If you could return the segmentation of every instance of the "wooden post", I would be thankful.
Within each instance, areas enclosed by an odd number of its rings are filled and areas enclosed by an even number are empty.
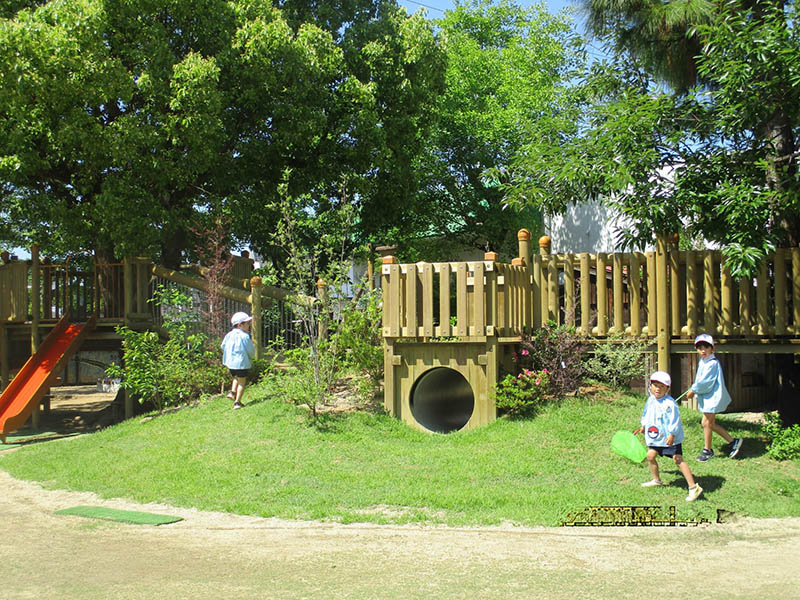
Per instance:
[[[681,292],[678,242],[678,235],[674,233],[671,237],[672,242],[668,247],[668,253],[670,292],[670,313],[671,335],[677,337],[680,335],[680,300]]]
[[[328,310],[327,301],[327,284],[320,278],[317,282],[317,296],[320,301],[320,317],[318,317],[318,336],[321,341],[327,339],[328,333],[328,324],[327,315],[322,314]]]
[[[716,326],[715,319],[715,305],[714,301],[715,291],[714,260],[714,255],[712,251],[705,251],[703,267],[704,295],[704,316],[703,329],[712,336]]]
[[[394,354],[394,339],[399,336],[399,313],[396,304],[399,297],[399,290],[397,281],[399,268],[393,256],[383,256],[382,261],[381,277],[382,299],[382,317],[384,349],[384,407],[391,416],[399,416],[399,407],[395,405]],[[449,312],[449,286],[446,295]],[[449,335],[449,314],[447,320],[447,330]],[[444,323],[439,325],[444,328]]]
[[[770,281],[769,282],[767,261],[762,261],[759,267],[757,278],[757,302],[756,306],[757,316],[757,321],[756,326],[758,335],[764,335],[771,333],[769,313],[769,305],[768,298]],[[774,263],[775,256],[771,257]]]
[[[262,324],[262,290],[263,282],[261,277],[257,276],[253,276],[250,280],[251,290],[250,296],[252,321],[251,332],[256,352],[255,356],[256,360],[262,359],[263,355]]]
[[[40,283],[40,270],[39,249],[38,245],[33,244],[31,248],[31,297],[32,315],[30,337],[31,357],[37,352],[39,343],[40,303],[41,294]],[[40,425],[40,416],[39,403],[37,403],[31,414],[31,422],[34,430],[38,430]]]
[[[695,253],[691,251],[686,253],[686,291],[687,321],[686,332],[689,339],[694,339],[697,333],[697,291],[696,272]]]
[[[637,337],[641,336],[641,292],[640,253],[632,252],[630,260],[628,278],[630,325],[630,331],[632,336]]]
[[[778,335],[786,335],[787,311],[786,280],[786,249],[782,248],[778,248],[775,255],[774,272],[775,323],[775,333]]]
[[[439,331],[438,335],[446,337],[451,335],[450,319],[451,313],[451,280],[450,276],[451,272],[451,267],[449,263],[444,263],[440,265],[439,276],[439,287],[440,291],[439,306]],[[384,307],[386,296],[384,292]],[[383,264],[387,264],[385,258]],[[393,261],[394,257],[389,257]],[[506,283],[507,288],[509,283]]]
[[[575,298],[575,273],[572,255],[568,254],[565,256],[564,267],[565,289],[564,299],[565,297],[565,319],[568,326],[574,327],[575,323],[575,315],[576,311]]]
[[[596,279],[597,301],[597,335],[604,336],[608,333],[608,295],[606,273],[607,257],[606,253],[597,253],[596,260]]]
[[[31,332],[31,353],[32,355],[38,350],[39,332],[39,328],[41,313],[41,278],[40,276],[41,270],[38,244],[31,247],[31,305],[32,309]]]
[[[434,336],[434,320],[433,267],[432,263],[423,263],[421,276],[422,294],[421,304],[422,310],[422,333],[425,338]],[[476,282],[476,292],[477,290],[477,280]]]
[[[666,236],[662,234],[657,236],[656,243],[656,271],[657,329],[658,369],[664,371],[670,371],[670,364],[669,307],[667,271],[668,255]]]
[[[724,335],[731,335],[733,332],[733,282],[730,271],[727,265],[722,265],[720,276],[721,312],[721,330]]]
[[[795,334],[800,334],[800,248],[791,248],[792,272],[792,295],[793,317],[793,330]]]
[[[612,265],[613,271],[612,278],[613,288],[613,322],[611,330],[614,334],[621,335],[625,333],[625,325],[623,321],[623,280],[622,276],[623,266],[623,255],[618,252],[613,254]]]
[[[552,260],[550,254],[551,244],[551,240],[549,236],[544,235],[539,238],[539,256],[540,260],[539,277],[539,289],[540,297],[538,300],[540,320],[539,325],[543,325],[547,323],[549,310],[549,298],[547,282],[547,270],[549,267],[549,261]],[[534,326],[538,326],[535,321]]]
[[[524,228],[519,230],[517,235],[518,239],[519,258],[522,259],[524,265],[531,267],[531,234],[529,230]]]
[[[468,272],[466,263],[458,263],[456,267],[456,335],[461,336],[466,336],[470,335],[469,328],[469,317],[468,288],[467,284],[468,280]],[[413,307],[408,307],[410,316]]]
[[[581,334],[588,337],[591,333],[591,292],[590,269],[590,257],[589,253],[584,252],[580,254],[580,267],[581,289],[580,295],[581,311]]]
[[[656,257],[655,252],[646,252],[647,279],[647,336],[653,338],[657,337],[657,297],[656,266]]]
[[[557,324],[561,324],[559,307],[558,290],[559,285],[558,280],[558,273],[557,256],[551,254],[548,267],[548,318]]]
[[[8,328],[0,323],[0,390],[4,390],[10,382],[10,366],[8,353],[9,349],[8,336]]]
[[[135,263],[133,263],[131,258],[125,257],[123,260],[123,274],[124,296],[124,319],[127,325],[131,317],[130,315],[134,312],[134,279],[133,270],[135,267]]]
[[[374,276],[374,267],[373,262],[374,246],[371,242],[367,244],[367,267],[368,285],[370,291],[374,291],[375,287]]]
[[[487,329],[487,335],[492,335],[492,327],[495,335],[499,335],[498,308],[497,266],[493,264],[490,269],[486,271],[486,296],[487,302],[486,307]],[[495,263],[499,260],[499,254],[496,252],[486,252],[484,255],[484,261]]]

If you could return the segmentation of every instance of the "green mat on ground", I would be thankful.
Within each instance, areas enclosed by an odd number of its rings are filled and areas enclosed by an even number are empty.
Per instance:
[[[137,524],[157,525],[168,524],[184,520],[180,517],[133,511],[91,506],[76,506],[71,508],[56,511],[55,514],[70,515],[109,520],[128,523]]]

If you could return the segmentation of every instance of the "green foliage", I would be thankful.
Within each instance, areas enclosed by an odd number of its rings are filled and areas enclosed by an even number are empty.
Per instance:
[[[782,421],[777,413],[767,413],[765,416],[765,422],[762,426],[762,431],[768,440],[767,452],[770,457],[776,460],[780,461],[800,458],[800,425],[795,424],[790,427],[784,427]]]
[[[249,371],[249,382],[258,382],[269,376],[273,369],[273,360],[266,358],[262,358],[260,359],[253,359],[251,367]]]
[[[645,372],[648,344],[643,341],[616,336],[611,336],[606,342],[594,344],[592,354],[584,362],[587,376],[615,387],[628,386],[632,380],[638,377],[644,378],[647,376]]]
[[[307,409],[312,423],[317,423],[320,406],[331,402],[347,366],[362,365],[370,370],[370,375],[377,376],[376,354],[379,316],[376,297],[368,298],[364,314],[357,314],[360,308],[341,293],[348,287],[351,264],[346,251],[356,218],[355,207],[351,201],[344,202],[317,218],[312,218],[308,208],[306,196],[295,197],[290,194],[292,173],[287,171],[279,188],[281,196],[281,221],[273,239],[285,254],[286,267],[282,275],[283,288],[297,293],[316,294],[314,304],[300,303],[293,305],[294,316],[301,322],[305,337],[303,347],[286,351],[285,356],[293,368],[275,375],[282,381],[281,392],[283,398]],[[348,357],[348,349],[352,344],[352,352]],[[316,231],[319,235],[308,235]]]
[[[315,214],[321,215],[338,196],[340,182],[347,180],[365,208],[364,229],[374,231],[399,214],[415,188],[410,167],[430,113],[429,106],[442,79],[443,63],[430,22],[391,3],[365,0],[311,10],[303,5],[237,0],[130,2],[115,0],[77,0],[69,2],[17,2],[5,7],[0,34],[0,232],[8,228],[18,241],[38,243],[45,254],[63,253],[80,248],[95,248],[110,256],[143,253],[176,264],[191,245],[187,228],[215,208],[231,216],[230,237],[270,256],[269,236],[279,218],[277,186],[286,167],[294,168],[293,195],[313,194]]]
[[[619,231],[618,246],[638,249],[652,243],[655,234],[680,232],[690,238],[721,245],[728,265],[735,277],[749,276],[775,247],[796,246],[800,241],[800,183],[797,178],[797,129],[800,117],[800,35],[797,30],[797,3],[743,2],[702,3],[705,11],[693,13],[684,2],[599,2],[587,3],[600,14],[600,28],[607,37],[622,44],[608,62],[592,64],[578,80],[569,110],[575,125],[557,145],[534,136],[514,162],[504,185],[512,205],[532,204],[548,212],[560,212],[577,198],[598,198],[625,218],[626,226]],[[660,84],[665,75],[654,62],[673,69],[674,92]],[[697,46],[679,62],[665,45],[689,47]],[[694,65],[700,86],[686,87],[695,71],[680,74],[681,65]],[[680,44],[674,43],[674,33],[687,32]]]
[[[548,372],[550,393],[556,398],[562,398],[577,391],[585,374],[584,362],[585,345],[578,336],[574,328],[549,322],[532,334],[523,336],[519,351],[513,356],[519,373],[527,370]]]
[[[366,291],[356,304],[349,304],[343,312],[335,333],[343,367],[367,374],[376,385],[383,375],[383,349],[381,333],[382,316],[381,307],[381,290],[377,289],[373,291]]]
[[[470,0],[447,12],[435,23],[440,30],[440,42],[447,59],[444,91],[437,96],[433,111],[434,121],[424,149],[415,159],[420,181],[414,233],[432,237],[436,246],[424,258],[450,258],[454,254],[446,254],[448,242],[483,250],[492,249],[514,256],[517,248],[516,232],[522,227],[536,229],[541,224],[541,214],[530,206],[504,210],[504,193],[497,180],[532,132],[543,131],[556,135],[559,127],[560,98],[567,84],[568,73],[579,59],[576,40],[566,17],[549,15],[542,6],[523,7],[512,1]]]
[[[548,370],[532,371],[526,369],[516,375],[508,374],[498,383],[494,392],[494,397],[496,405],[500,410],[515,418],[533,416],[540,407],[545,403],[549,389],[549,374]]]
[[[218,392],[226,376],[226,370],[221,366],[218,355],[207,349],[204,334],[184,335],[181,330],[175,330],[166,342],[162,342],[157,333],[152,331],[137,332],[121,325],[116,330],[122,337],[123,365],[112,364],[106,371],[107,376],[121,379],[121,386],[141,403],[154,406],[158,410],[195,400],[205,393]]]
[[[326,352],[324,346],[314,351],[309,343],[303,347],[286,350],[284,354],[285,360],[292,368],[272,373],[271,381],[278,382],[276,389],[276,396],[299,407],[308,409],[312,422],[316,419],[320,405],[326,401],[332,388],[333,377],[328,375],[335,367],[335,360],[330,352]]]
[[[204,393],[218,392],[227,375],[227,371],[220,363],[217,349],[210,342],[204,333],[190,333],[199,316],[197,310],[193,308],[191,297],[180,289],[161,285],[157,288],[151,301],[159,304],[165,317],[164,326],[169,336],[164,342],[156,331],[135,331],[125,326],[120,326],[115,329],[122,337],[123,365],[112,364],[106,371],[107,376],[121,379],[121,386],[142,404],[152,405],[158,410],[195,400]]]

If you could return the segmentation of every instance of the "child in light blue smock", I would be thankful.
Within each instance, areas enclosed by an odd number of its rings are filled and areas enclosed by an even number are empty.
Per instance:
[[[698,409],[703,413],[702,424],[704,432],[704,448],[697,460],[704,463],[715,456],[712,447],[712,437],[714,432],[723,437],[728,443],[726,451],[729,457],[733,458],[739,453],[742,443],[742,438],[733,438],[726,429],[716,422],[716,414],[723,412],[731,402],[731,398],[726,388],[721,366],[714,354],[714,340],[709,334],[700,334],[695,340],[695,346],[700,357],[694,384],[687,393],[688,398],[697,397]]]
[[[671,382],[670,375],[662,371],[655,371],[650,378],[650,394],[644,407],[641,419],[641,427],[636,433],[643,432],[648,449],[646,456],[653,480],[642,483],[642,487],[652,487],[664,485],[660,478],[656,456],[671,457],[686,479],[689,491],[686,501],[695,501],[704,491],[695,481],[689,465],[683,460],[682,445],[684,434],[679,410],[675,401],[668,393]]]
[[[232,378],[232,383],[228,398],[234,400],[233,409],[240,409],[243,405],[241,401],[255,354],[255,348],[248,330],[253,318],[244,312],[237,312],[231,318],[233,329],[227,333],[222,342],[221,346],[223,353],[223,363],[230,371]]]

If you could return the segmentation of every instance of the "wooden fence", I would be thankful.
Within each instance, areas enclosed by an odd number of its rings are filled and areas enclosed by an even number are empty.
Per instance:
[[[530,234],[524,229],[519,234],[519,256],[509,264],[498,263],[496,253],[486,253],[484,261],[396,264],[393,257],[385,257],[382,269],[383,301],[383,337],[388,340],[400,338],[421,341],[452,337],[476,341],[490,335],[507,342],[548,322],[574,326],[580,335],[599,341],[613,337],[650,339],[657,347],[659,369],[669,369],[669,354],[676,344],[685,352],[699,332],[707,332],[727,341],[726,351],[777,352],[800,352],[800,248],[779,249],[760,265],[755,277],[735,280],[718,250],[680,251],[664,237],[658,238],[655,252],[550,254],[550,238],[542,237],[538,254],[530,254]]]
[[[125,324],[135,329],[156,328],[161,323],[154,313],[152,300],[158,282],[168,282],[207,294],[210,286],[207,280],[198,275],[154,265],[149,258],[130,257],[117,264],[100,264],[84,253],[75,253],[58,265],[45,260],[40,261],[38,247],[31,248],[31,261],[10,261],[0,265],[0,388],[9,382],[8,326],[19,326],[30,331],[31,353],[36,351],[40,338],[40,328],[55,325],[68,311],[72,320],[84,321],[95,315],[99,325]],[[252,277],[252,260],[245,257],[235,260],[231,279],[215,292],[224,300],[222,310],[245,310],[253,315],[253,336],[259,358],[263,352],[265,334],[289,343],[297,343],[303,332],[298,332],[293,315],[298,306],[308,307],[317,302],[314,298],[263,285],[260,277]],[[274,317],[277,323],[263,323],[263,316]],[[281,326],[290,327],[291,331],[280,331]]]

